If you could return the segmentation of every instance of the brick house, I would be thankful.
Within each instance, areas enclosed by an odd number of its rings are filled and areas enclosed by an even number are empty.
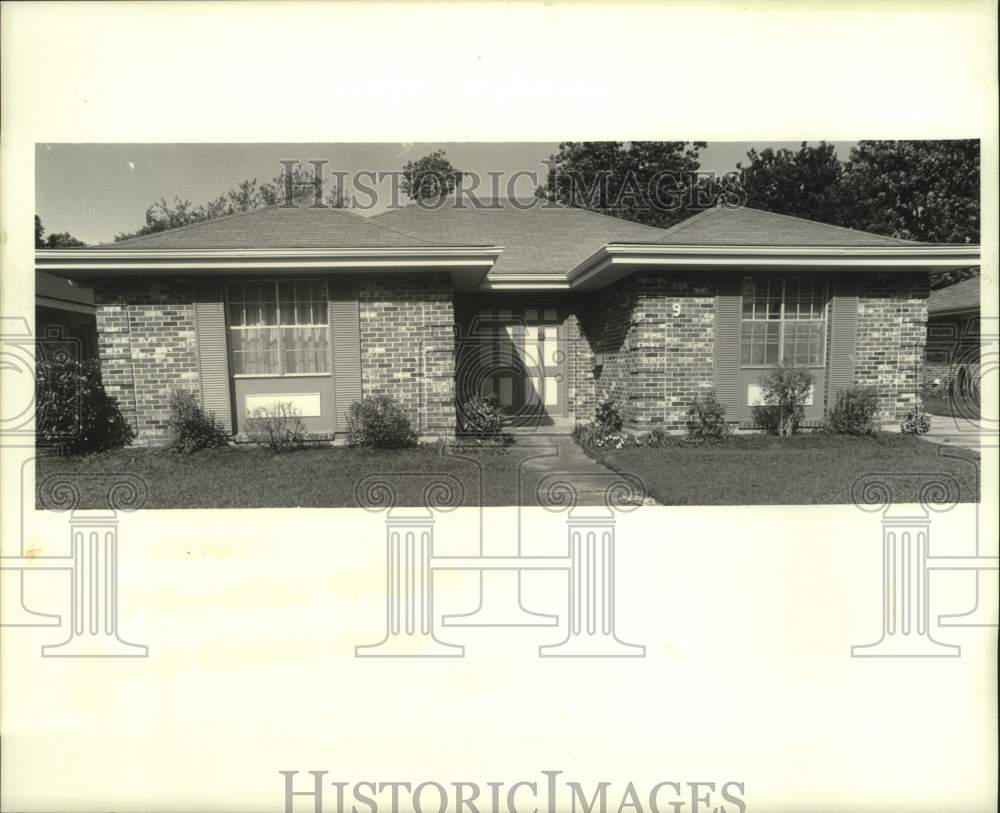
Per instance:
[[[980,299],[980,280],[977,276],[931,292],[928,301],[928,325],[923,380],[925,384],[950,388],[955,395],[966,395],[978,388],[980,377],[980,350],[981,334]]]
[[[367,218],[339,209],[280,207],[261,209],[100,247],[37,251],[37,269],[85,281],[94,288],[101,362],[106,386],[137,429],[137,443],[162,441],[171,390],[189,389],[237,436],[245,429],[248,414],[281,400],[293,403],[310,433],[327,438],[344,432],[347,406],[367,393],[390,393],[402,402],[423,436],[449,436],[456,431],[456,405],[473,392],[496,392],[514,422],[560,429],[589,418],[600,399],[617,398],[630,429],[681,429],[690,400],[714,387],[733,421],[746,422],[759,395],[759,376],[780,361],[808,368],[816,375],[806,419],[821,419],[837,390],[856,382],[878,387],[883,421],[896,421],[917,395],[926,334],[928,271],[979,264],[979,247],[919,244],[745,208],[711,208],[665,231],[578,209],[511,201],[405,207]]]

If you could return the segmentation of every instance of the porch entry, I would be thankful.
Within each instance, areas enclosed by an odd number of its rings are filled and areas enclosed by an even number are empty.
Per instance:
[[[539,306],[497,307],[477,308],[470,333],[478,350],[474,354],[479,373],[474,376],[480,393],[496,395],[515,424],[520,420],[530,421],[566,416],[567,388],[565,337],[558,308]]]

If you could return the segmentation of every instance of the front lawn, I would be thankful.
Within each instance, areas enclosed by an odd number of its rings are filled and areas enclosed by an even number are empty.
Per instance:
[[[531,449],[473,449],[445,453],[440,446],[424,446],[403,450],[366,450],[337,447],[316,447],[274,456],[251,446],[208,449],[188,455],[157,449],[130,449],[73,457],[40,457],[35,474],[40,493],[52,489],[58,480],[68,480],[84,492],[82,508],[107,508],[107,491],[115,475],[127,473],[140,477],[148,490],[147,508],[357,507],[356,486],[369,475],[381,475],[397,489],[399,505],[423,505],[424,490],[436,475],[449,475],[461,483],[461,505],[480,505],[479,486],[483,486],[482,505],[517,505],[518,466]],[[534,483],[526,482],[523,493],[534,495]],[[43,494],[36,502],[39,508],[50,507]],[[417,476],[393,478],[393,472],[407,472]],[[378,500],[377,489],[371,496]]]
[[[643,447],[595,452],[595,458],[616,471],[641,477],[652,497],[664,505],[830,504],[851,502],[851,485],[863,474],[898,473],[905,476],[891,478],[895,502],[915,502],[925,474],[948,473],[958,482],[960,502],[979,501],[979,456],[976,452],[951,447],[942,455],[943,447],[909,435],[881,433],[870,437],[812,434],[802,434],[787,438],[758,435],[738,435],[721,444],[688,445],[680,443],[660,448]]]

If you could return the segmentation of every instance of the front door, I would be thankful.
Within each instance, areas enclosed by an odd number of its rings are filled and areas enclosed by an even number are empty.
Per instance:
[[[482,384],[482,391],[496,393],[513,423],[566,416],[566,347],[558,309],[549,307],[518,307],[479,308],[474,331],[479,343],[479,364],[484,365],[480,375],[475,376]]]

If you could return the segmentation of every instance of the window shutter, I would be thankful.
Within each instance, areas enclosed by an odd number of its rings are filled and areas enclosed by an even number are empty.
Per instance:
[[[715,313],[715,359],[714,382],[717,398],[726,409],[729,421],[735,420],[738,407],[737,387],[740,364],[740,345],[742,310],[742,299],[739,275],[723,276],[718,282]]]
[[[856,330],[858,303],[858,283],[855,277],[834,278],[831,305],[830,347],[829,349],[829,386],[828,403],[833,405],[839,391],[851,386],[854,382],[855,370]]]
[[[202,405],[206,412],[213,413],[227,433],[233,432],[224,296],[222,282],[217,280],[197,280],[194,285],[195,299],[195,316]]]
[[[336,432],[346,432],[346,418],[351,404],[362,397],[361,355],[360,340],[359,307],[356,284],[352,281],[336,278],[330,279],[328,312],[329,316],[332,366],[334,379]]]

